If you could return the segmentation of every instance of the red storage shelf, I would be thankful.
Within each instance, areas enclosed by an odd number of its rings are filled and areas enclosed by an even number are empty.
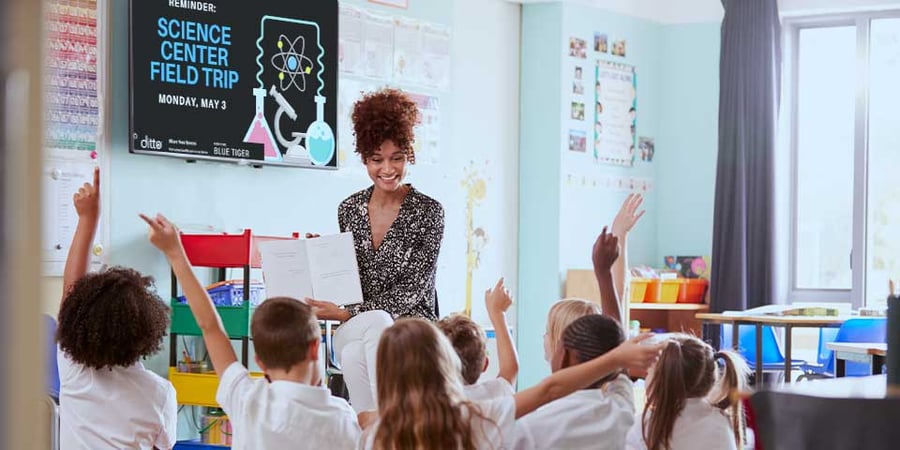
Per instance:
[[[242,234],[181,234],[182,242],[191,265],[199,267],[225,268],[242,267],[249,263],[252,268],[261,268],[258,242],[274,240],[299,239],[299,233],[292,233],[292,237],[282,237],[253,235],[250,229],[246,229]]]

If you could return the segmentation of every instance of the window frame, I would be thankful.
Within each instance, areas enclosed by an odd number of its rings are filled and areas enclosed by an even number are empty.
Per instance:
[[[782,23],[783,81],[782,99],[787,100],[788,128],[788,142],[790,158],[789,241],[788,258],[789,262],[788,297],[790,302],[850,302],[854,309],[866,305],[868,175],[869,89],[869,61],[871,26],[873,20],[888,18],[900,18],[900,9],[891,10],[784,17]],[[851,289],[798,288],[797,264],[798,222],[798,134],[796,128],[798,118],[799,36],[801,30],[840,26],[856,26],[856,74],[854,123],[852,237],[851,253],[849,257],[851,270]]]

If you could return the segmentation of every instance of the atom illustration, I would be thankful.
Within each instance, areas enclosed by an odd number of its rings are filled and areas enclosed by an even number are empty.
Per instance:
[[[292,41],[283,34],[279,38],[277,45],[280,52],[273,55],[271,59],[272,67],[279,71],[278,76],[281,90],[285,91],[292,86],[296,87],[299,91],[304,92],[306,87],[305,75],[310,73],[312,69],[312,60],[303,54],[305,50],[305,40],[303,36],[298,36]],[[285,51],[285,44],[287,44],[287,50]]]

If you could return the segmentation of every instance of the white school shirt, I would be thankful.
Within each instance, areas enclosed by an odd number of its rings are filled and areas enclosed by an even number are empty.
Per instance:
[[[493,399],[478,401],[472,401],[479,409],[484,418],[475,418],[471,421],[475,438],[475,448],[490,450],[511,450],[515,427],[515,414],[516,408],[514,396],[511,395]],[[372,450],[374,445],[374,439],[380,423],[380,419],[366,430],[364,437],[360,444],[359,449]]]
[[[132,366],[94,369],[74,361],[58,347],[57,353],[60,381],[60,446],[61,450],[142,449],[151,449],[155,447],[166,450],[173,448],[176,439],[177,409],[176,394],[171,382],[147,370],[139,361]]]
[[[232,450],[249,450],[306,448],[355,449],[361,434],[356,414],[345,400],[333,396],[326,388],[287,381],[268,382],[265,378],[251,378],[249,372],[241,363],[236,361],[222,373],[216,399],[228,416],[232,426],[233,440]]]
[[[519,450],[567,449],[622,450],[625,446],[626,435],[634,422],[635,407],[632,382],[625,375],[620,375],[600,388],[580,390],[543,406],[535,411],[520,418],[517,422],[514,449]]]
[[[703,398],[693,398],[687,400],[684,408],[675,422],[670,443],[670,450],[692,450],[696,449],[709,450],[736,450],[736,445],[732,427],[726,415],[722,410],[711,405]],[[646,450],[647,447],[642,437],[641,421],[639,417],[627,435],[627,450]]]
[[[493,379],[484,380],[471,385],[464,386],[464,394],[469,400],[476,401],[488,400],[500,398],[507,396],[513,396],[515,392],[512,386],[506,379],[498,377]]]

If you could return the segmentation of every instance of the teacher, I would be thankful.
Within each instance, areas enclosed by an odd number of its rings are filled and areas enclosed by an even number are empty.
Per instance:
[[[378,341],[382,332],[399,317],[414,317],[435,320],[435,281],[437,261],[444,231],[444,212],[440,203],[404,182],[409,166],[415,163],[413,128],[419,123],[419,114],[416,104],[404,93],[395,89],[383,89],[366,95],[355,103],[352,114],[356,147],[373,185],[346,198],[337,209],[340,231],[353,233],[363,295],[362,303],[341,308],[328,301],[307,299],[320,319],[344,321],[334,335],[335,351],[340,360],[352,407],[358,412],[375,409],[375,363]]]

